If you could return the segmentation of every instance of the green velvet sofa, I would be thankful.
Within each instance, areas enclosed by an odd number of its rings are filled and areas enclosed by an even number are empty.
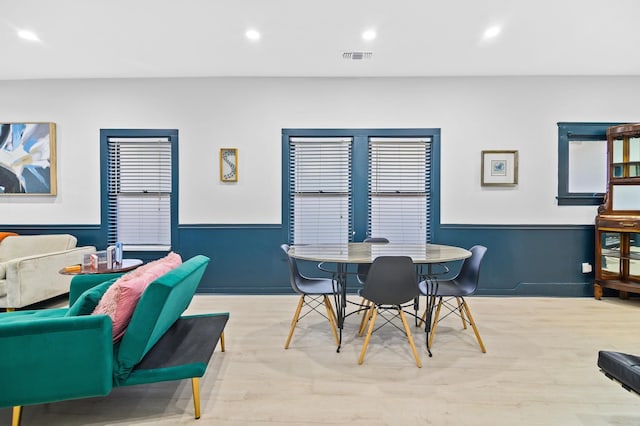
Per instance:
[[[69,308],[0,313],[0,376],[3,382],[0,391],[0,407],[13,407],[13,425],[19,425],[23,406],[73,399],[108,395],[114,387],[184,379],[192,379],[195,417],[200,417],[199,387],[198,378],[203,376],[212,354],[219,339],[224,352],[224,328],[229,317],[228,313],[181,316],[192,299],[209,261],[207,257],[198,255],[154,280],[143,292],[121,340],[113,344],[111,319],[108,315],[70,314],[70,310],[91,312],[110,284],[116,281],[118,275],[76,275],[71,282]]]

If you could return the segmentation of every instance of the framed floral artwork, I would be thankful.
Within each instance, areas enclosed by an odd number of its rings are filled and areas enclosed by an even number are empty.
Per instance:
[[[482,150],[481,177],[481,186],[512,186],[518,184],[518,151],[506,150]]]

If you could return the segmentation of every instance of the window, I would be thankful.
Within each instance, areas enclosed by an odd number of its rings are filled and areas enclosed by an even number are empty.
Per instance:
[[[369,207],[368,236],[383,236],[391,241],[414,243],[430,242],[428,221],[430,210],[429,183],[430,157],[430,138],[369,138]]]
[[[324,243],[343,243],[362,240],[368,236],[388,238],[392,242],[432,242],[434,229],[439,224],[439,194],[432,189],[439,187],[438,165],[439,157],[439,129],[362,129],[340,130],[283,129],[283,223],[289,242],[295,244]]]
[[[558,123],[558,205],[598,205],[603,203],[603,199],[606,188],[607,165],[606,136],[606,128],[620,123]]]
[[[177,163],[177,131],[115,130],[101,130],[102,158],[102,186],[103,190],[102,219],[107,245],[112,245],[117,241],[123,242],[126,251],[168,251],[172,248],[177,226],[177,171],[173,169]]]
[[[292,240],[298,244],[317,243],[329,243],[339,241],[348,241],[352,228],[351,213],[351,171],[350,166],[352,138],[294,138],[290,139],[291,176],[289,188],[292,206],[291,210]]]

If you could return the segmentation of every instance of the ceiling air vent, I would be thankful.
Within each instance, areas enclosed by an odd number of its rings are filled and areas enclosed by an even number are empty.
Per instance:
[[[369,51],[352,51],[350,52],[343,52],[342,57],[347,60],[351,59],[352,60],[356,60],[371,59],[373,54],[373,52]]]

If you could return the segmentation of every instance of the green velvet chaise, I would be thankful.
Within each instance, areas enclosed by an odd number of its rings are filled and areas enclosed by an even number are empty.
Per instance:
[[[106,315],[89,315],[107,289],[118,277],[114,275],[81,275],[73,278],[70,290],[70,308],[0,313],[0,377],[4,378],[0,391],[0,407],[13,407],[13,425],[19,425],[23,406],[73,399],[108,395],[114,387],[192,378],[195,418],[200,417],[199,384],[198,378],[203,376],[219,339],[224,352],[224,328],[229,317],[228,313],[181,316],[192,299],[209,261],[207,257],[198,255],[154,280],[144,291],[134,311],[125,333],[117,343],[113,343],[111,318]]]

